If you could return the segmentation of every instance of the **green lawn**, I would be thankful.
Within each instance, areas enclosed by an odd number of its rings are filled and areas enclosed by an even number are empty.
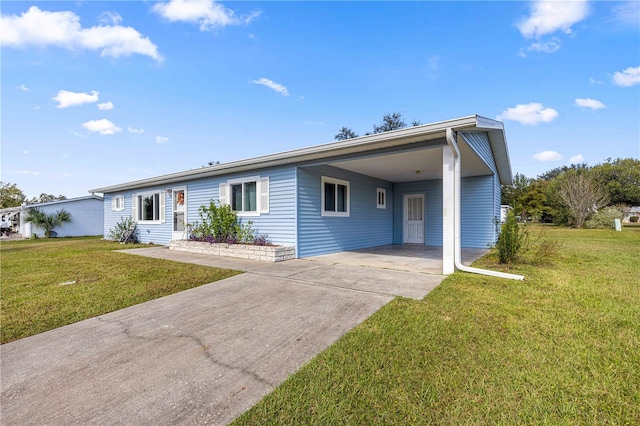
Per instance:
[[[1,342],[5,343],[78,321],[89,318],[232,276],[239,272],[118,253],[113,251],[133,247],[94,238],[81,238],[43,239],[0,243],[1,266],[0,307]]]
[[[640,228],[634,227],[618,232],[607,230],[580,230],[549,228],[547,236],[561,241],[563,248],[555,262],[544,266],[522,265],[513,267],[511,271],[527,276],[523,282],[459,273],[450,276],[423,300],[396,299],[314,359],[234,423],[254,425],[275,424],[398,424],[484,425],[489,424],[573,425],[584,424],[639,425],[640,419]],[[496,268],[494,254],[479,261],[475,266]]]

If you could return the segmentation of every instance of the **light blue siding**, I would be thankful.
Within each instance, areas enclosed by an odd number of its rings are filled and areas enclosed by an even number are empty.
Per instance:
[[[495,176],[490,175],[475,177],[463,178],[461,185],[461,246],[473,248],[486,248],[495,242],[495,231],[494,196],[493,198]]]
[[[387,193],[387,200],[393,200],[393,185],[388,182],[329,166],[319,166],[317,167],[300,167],[297,172],[298,180],[298,257],[306,257],[321,254],[391,244],[393,240],[392,229],[394,211],[388,203],[386,209],[377,209],[377,188],[385,188]],[[350,217],[328,217],[321,214],[321,176],[323,176],[349,181],[350,189]]]
[[[105,194],[104,206],[105,218],[104,235],[108,236],[109,232],[122,217],[130,217],[132,213],[132,207],[133,197],[135,193],[159,191],[176,188],[186,188],[187,215],[185,219],[187,223],[193,224],[200,219],[198,210],[200,206],[209,204],[212,199],[217,203],[219,199],[219,185],[227,180],[238,179],[252,176],[269,177],[269,197],[270,201],[269,212],[255,217],[240,217],[241,223],[246,223],[251,219],[253,228],[259,234],[267,234],[270,241],[278,245],[295,245],[295,171],[293,167],[281,168],[250,172],[246,174],[235,174],[188,181],[170,186],[146,188],[142,190],[110,194]],[[138,236],[141,242],[167,245],[172,239],[172,197],[168,193],[165,198],[165,222],[158,224],[138,223]],[[121,211],[111,211],[111,198],[117,195],[124,195],[125,201],[125,209]]]
[[[93,236],[102,234],[103,220],[102,200],[98,198],[88,197],[83,197],[79,199],[62,200],[54,202],[34,205],[29,207],[34,207],[48,214],[54,214],[60,210],[65,210],[71,215],[71,222],[55,228],[54,229],[58,237],[85,236]],[[40,236],[44,236],[44,230],[38,227],[32,226],[32,234]]]
[[[487,134],[482,132],[461,132],[464,139],[489,168],[493,172],[493,176],[486,176],[480,178],[490,179],[490,181],[483,180],[483,184],[474,186],[479,193],[477,194],[469,194],[472,200],[482,201],[481,207],[483,218],[478,226],[482,226],[482,230],[474,230],[469,238],[467,238],[467,247],[485,247],[496,242],[497,236],[497,229],[494,221],[500,218],[501,192],[501,187],[497,173],[497,169]],[[463,197],[461,215],[473,213],[465,211],[465,201]],[[461,239],[461,244],[465,247],[465,235],[463,231]],[[463,219],[461,230],[465,231],[465,222]],[[462,192],[464,195],[465,186],[463,183],[462,188]],[[487,225],[489,219],[491,224]],[[475,204],[468,204],[472,206]]]
[[[425,198],[425,245],[441,246],[443,236],[442,197],[442,179],[436,180],[422,181],[394,184],[394,195],[393,202],[394,208],[393,239],[394,244],[403,244],[404,220],[404,195],[411,194],[423,194]]]

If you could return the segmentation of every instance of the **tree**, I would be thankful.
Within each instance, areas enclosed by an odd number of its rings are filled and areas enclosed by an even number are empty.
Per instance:
[[[580,171],[588,170],[589,168],[585,162],[581,164],[573,164],[569,166],[561,166],[548,171],[543,174],[538,176],[537,179],[542,180],[550,181],[558,177],[571,170]]]
[[[27,211],[26,221],[31,223],[35,226],[42,228],[44,230],[44,234],[47,238],[51,237],[54,229],[66,223],[71,223],[71,215],[63,209],[59,210],[54,213],[46,213],[37,208],[29,208]]]
[[[596,184],[587,173],[567,172],[565,177],[560,185],[558,193],[564,205],[566,206],[574,220],[574,226],[581,229],[585,221],[590,215],[608,204],[610,200],[605,190]]]
[[[519,207],[519,198],[527,192],[528,188],[532,181],[532,179],[528,178],[524,175],[517,172],[513,179],[513,185],[503,185],[501,188],[501,194],[502,204],[513,206],[517,213],[520,214]]]
[[[16,184],[8,183],[4,184],[1,180],[0,183],[0,208],[18,207],[25,201],[26,197],[24,193],[18,188]]]
[[[341,140],[345,140],[357,137],[359,136],[350,128],[343,126],[339,131],[339,133],[335,135],[334,139],[339,141]]]
[[[27,204],[36,204],[45,203],[58,200],[63,200],[67,199],[67,197],[63,195],[58,195],[57,197],[51,194],[41,193],[39,197],[34,197],[27,201]]]
[[[635,206],[640,205],[640,160],[629,158],[623,159],[619,158],[613,161],[609,158],[606,162],[595,166],[591,169],[592,175],[594,180],[598,186],[605,188],[611,199],[611,203],[617,205],[624,205]]]
[[[402,114],[398,112],[390,114],[385,114],[379,126],[374,124],[373,129],[374,127],[373,133],[376,134],[399,129],[406,127],[407,125],[402,118]]]

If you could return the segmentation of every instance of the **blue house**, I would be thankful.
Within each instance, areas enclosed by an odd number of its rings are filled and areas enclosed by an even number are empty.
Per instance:
[[[496,222],[500,219],[500,186],[513,183],[503,123],[475,115],[465,117],[366,136],[104,187],[90,190],[104,195],[104,235],[124,217],[132,217],[137,221],[139,240],[167,245],[171,240],[186,238],[185,224],[199,220],[198,208],[214,200],[230,205],[242,220],[252,220],[254,229],[261,234],[266,234],[275,245],[295,246],[296,257],[303,258],[321,254],[393,244],[413,244],[443,247],[443,273],[452,273],[461,247],[485,248],[497,240]]]

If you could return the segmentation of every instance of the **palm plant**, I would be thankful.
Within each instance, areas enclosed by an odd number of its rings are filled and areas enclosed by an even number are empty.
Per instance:
[[[63,209],[59,210],[54,213],[46,213],[36,208],[29,208],[27,214],[26,221],[32,223],[32,225],[42,228],[44,230],[44,234],[47,238],[51,237],[54,228],[71,222],[71,215]]]

